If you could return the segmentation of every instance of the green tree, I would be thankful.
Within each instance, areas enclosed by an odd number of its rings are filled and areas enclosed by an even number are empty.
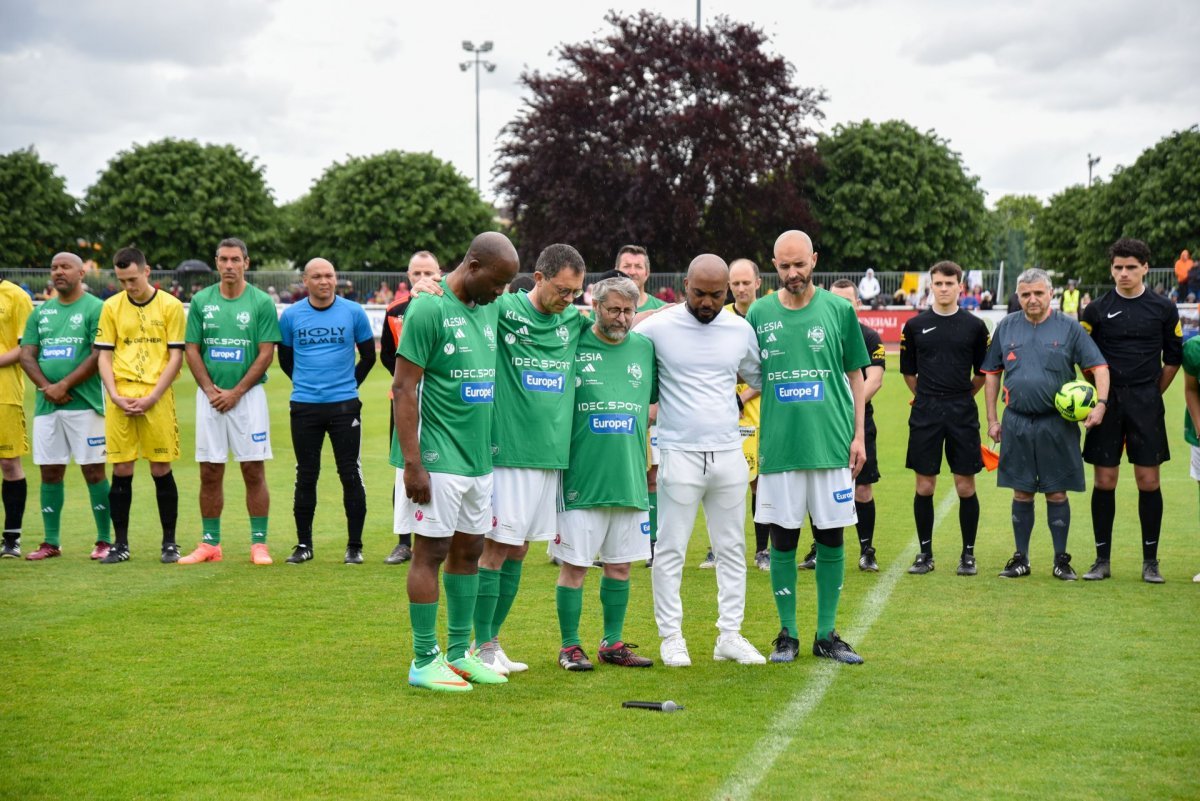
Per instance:
[[[863,270],[869,267],[886,270],[925,270],[938,260],[951,259],[968,269],[983,267],[987,253],[987,214],[977,178],[966,174],[960,156],[932,131],[922,133],[903,121],[888,121],[878,125],[868,120],[861,123],[836,126],[831,134],[819,138],[817,149],[825,167],[817,188],[817,209],[822,231],[819,243],[822,267],[843,270]]]
[[[1094,247],[1087,242],[1087,232],[1092,223],[1094,202],[1102,188],[1095,186],[1090,189],[1082,185],[1074,185],[1051,197],[1047,205],[1035,219],[1033,239],[1041,266],[1061,276],[1081,278],[1086,282],[1096,280],[1094,268],[1097,258],[1102,258],[1102,251],[1096,254]],[[1101,280],[1107,279],[1107,272],[1101,263]]]
[[[78,202],[66,190],[64,180],[55,173],[54,165],[42,161],[34,149],[30,147],[0,156],[0,252],[4,253],[5,266],[17,268],[48,268],[55,252],[76,249],[78,231]]]
[[[277,255],[275,205],[263,175],[263,167],[231,145],[201,144],[193,140],[165,139],[118,153],[87,193],[84,214],[89,228],[109,255],[122,246],[133,245],[143,250],[152,263],[171,269],[184,259],[198,258],[211,264],[216,245],[224,237],[237,236],[249,244],[252,264]]]
[[[1122,235],[1144,240],[1150,248],[1154,267],[1171,267],[1182,249],[1200,250],[1200,131],[1194,126],[1188,130],[1173,133],[1142,153],[1132,166],[1118,168],[1108,183],[1094,188],[1097,193],[1083,243],[1088,257],[1085,274],[1088,280],[1110,281],[1106,247]]]
[[[988,212],[988,229],[993,265],[998,265],[999,261],[1009,259],[1010,244],[1014,238],[1024,243],[1024,262],[1016,268],[1023,269],[1034,266],[1038,262],[1034,234],[1037,216],[1044,210],[1041,201],[1034,195],[1005,195],[998,199],[994,208]]]
[[[341,270],[405,271],[410,254],[419,249],[430,250],[445,267],[463,257],[472,238],[480,232],[495,229],[491,207],[482,201],[470,181],[449,164],[427,153],[407,153],[393,150],[369,157],[353,157],[330,166],[306,195],[284,211],[289,253],[298,264],[318,255],[329,259]]]

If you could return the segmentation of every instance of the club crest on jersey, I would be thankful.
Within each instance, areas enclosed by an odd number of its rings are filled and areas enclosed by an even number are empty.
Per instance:
[[[632,363],[627,366],[627,373],[632,377],[634,381],[640,381],[643,374],[640,364]]]
[[[434,463],[438,461],[441,455],[437,451],[431,450],[422,451],[422,460],[427,463]]]
[[[576,490],[569,490],[566,494],[566,500],[569,502],[573,502],[577,500],[579,496],[579,492]]]
[[[248,311],[240,311],[236,316],[237,322],[243,325],[247,325],[250,320],[250,315]]]
[[[810,344],[810,348],[815,351],[822,350],[826,339],[826,333],[824,328],[818,325],[810,328],[807,333],[807,338]]]
[[[69,322],[73,327],[77,327],[82,324],[83,320],[83,315],[80,313],[75,313],[69,318]]]
[[[561,326],[561,325],[557,327],[556,332],[557,336],[565,343],[569,340],[569,332],[566,326]]]
[[[760,356],[762,360],[765,360],[770,356],[768,348],[762,348],[760,351]]]

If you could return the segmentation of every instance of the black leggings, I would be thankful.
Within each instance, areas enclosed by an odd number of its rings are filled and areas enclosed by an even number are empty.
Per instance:
[[[312,544],[312,525],[317,499],[317,484],[320,473],[320,461],[324,438],[328,434],[332,445],[338,474],[343,487],[343,501],[348,527],[348,546],[361,548],[366,509],[366,497],[360,462],[361,438],[361,402],[357,399],[331,403],[291,403],[291,436],[296,459],[296,475],[293,510],[299,543]]]

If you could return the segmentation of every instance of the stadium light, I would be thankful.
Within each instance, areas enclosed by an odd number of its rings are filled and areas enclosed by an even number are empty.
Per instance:
[[[496,64],[481,59],[479,54],[489,52],[493,49],[493,42],[489,40],[482,42],[477,48],[471,41],[465,40],[462,43],[464,51],[474,53],[473,61],[459,62],[461,71],[467,71],[474,63],[475,71],[475,105],[476,127],[476,184],[477,192],[481,193],[480,116],[480,66],[484,68],[490,73],[496,69]]]
[[[1094,156],[1089,153],[1088,156],[1088,186],[1090,187],[1093,183],[1093,167],[1100,162],[1101,158],[1098,156]]]

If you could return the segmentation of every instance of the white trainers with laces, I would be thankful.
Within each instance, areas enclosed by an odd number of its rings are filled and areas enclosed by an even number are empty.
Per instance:
[[[475,649],[475,654],[479,660],[491,670],[502,676],[508,676],[510,671],[507,667],[499,661],[497,653],[497,647],[495,641],[489,641],[480,646]]]
[[[526,663],[514,661],[509,658],[499,643],[497,638],[493,638],[490,644],[494,646],[496,662],[506,668],[507,673],[516,673],[528,671],[528,666]]]
[[[733,632],[723,632],[718,637],[714,646],[713,659],[717,661],[735,661],[740,664],[747,665],[766,664],[766,659],[747,639],[739,633]]]
[[[692,665],[685,639],[681,635],[675,634],[663,640],[660,647],[660,654],[663,664],[668,667],[687,667]]]

